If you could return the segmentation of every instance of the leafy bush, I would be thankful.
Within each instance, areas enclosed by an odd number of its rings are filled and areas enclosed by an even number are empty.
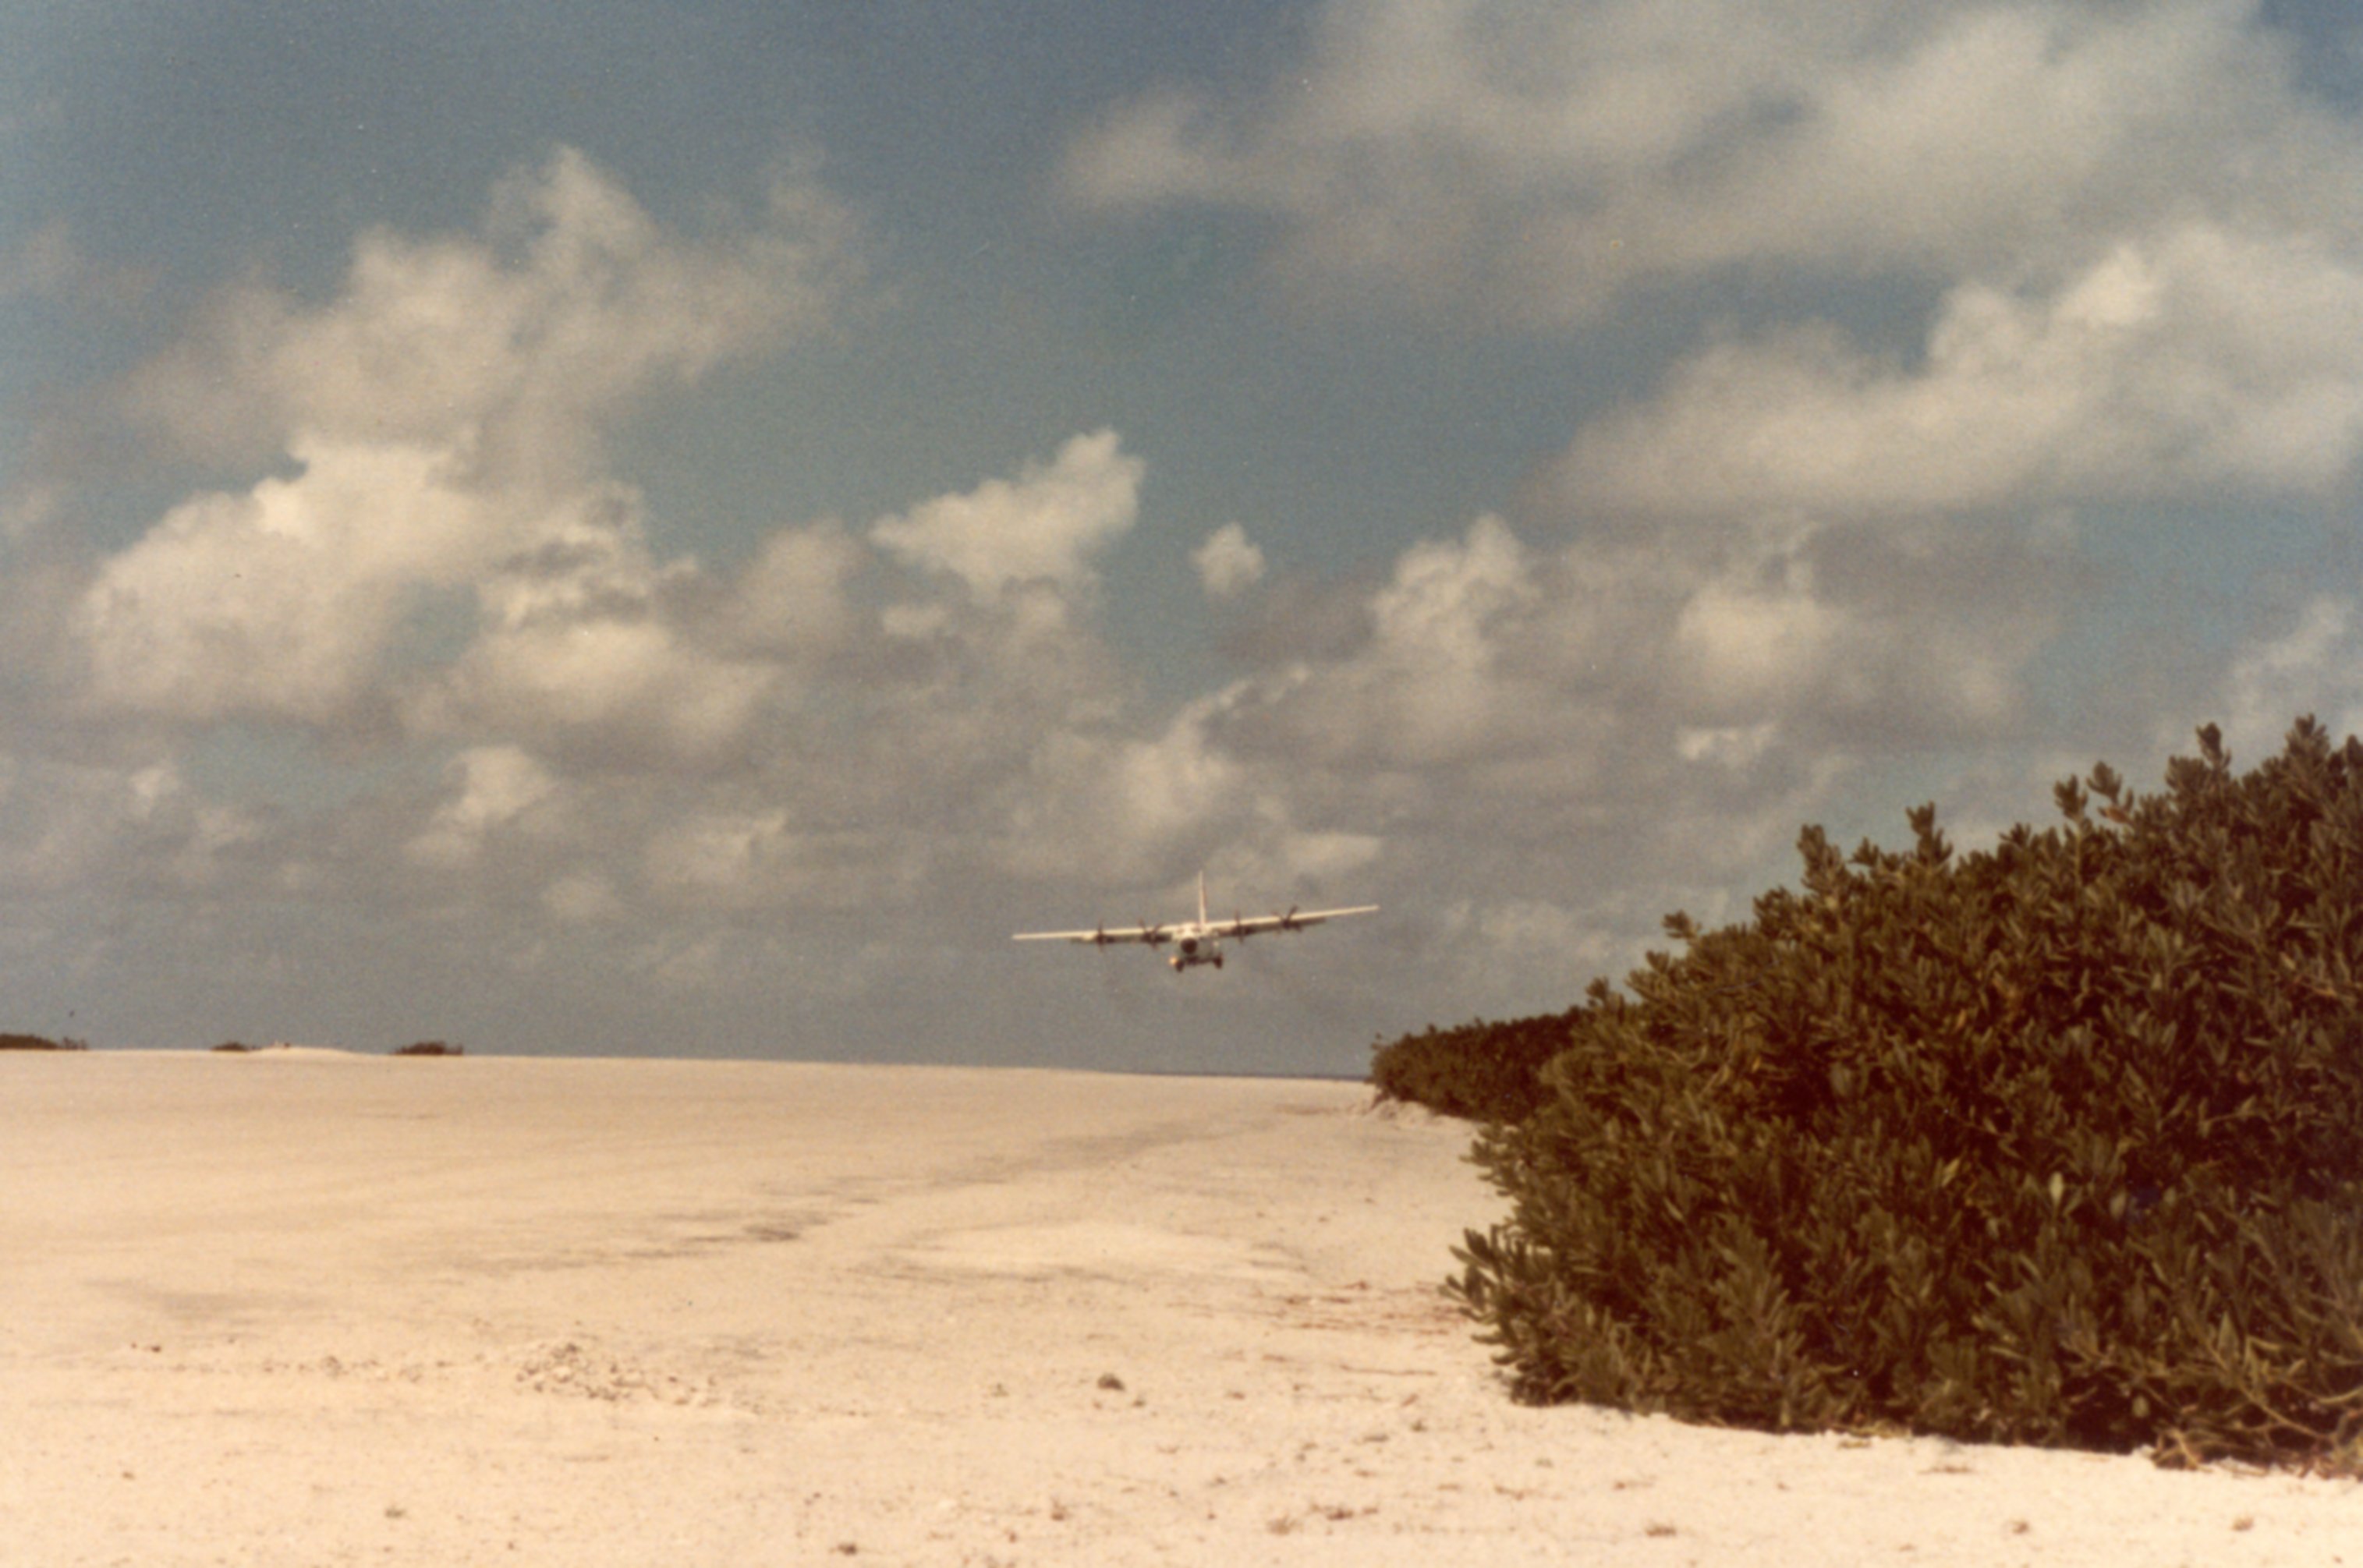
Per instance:
[[[464,1055],[464,1047],[439,1041],[422,1041],[397,1048],[392,1055],[399,1056],[457,1056]]]
[[[1681,914],[1666,922],[1686,952],[1651,955],[1624,998],[1595,981],[1532,1118],[1486,1128],[1474,1157],[1514,1206],[1505,1223],[1467,1239],[1454,1288],[1530,1400],[1579,1399],[1764,1430],[1899,1428],[1971,1440],[2154,1451],[2163,1463],[2226,1456],[2353,1467],[2363,1462],[2363,746],[2300,720],[2280,755],[2236,777],[2212,725],[2158,796],[2130,796],[2105,765],[2057,789],[2063,826],[2012,829],[1992,851],[1954,860],[1927,806],[1910,813],[1914,847],[1841,856],[1816,828],[1803,833],[1803,891],[1765,894],[1748,923],[1703,933]]]
[[[1577,1010],[1499,1023],[1478,1020],[1450,1030],[1433,1027],[1374,1047],[1370,1080],[1384,1097],[1420,1104],[1445,1114],[1473,1120],[1519,1120],[1532,1113],[1542,1100],[1541,1068],[1569,1043]]]

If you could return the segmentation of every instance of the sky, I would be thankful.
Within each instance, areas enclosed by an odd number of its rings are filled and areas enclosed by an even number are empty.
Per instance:
[[[2053,815],[2051,784],[2104,760],[2147,789],[2211,722],[2253,763],[2302,714],[2363,730],[2363,28],[2335,0],[709,0],[386,6],[18,0],[0,23],[0,1026],[130,1048],[286,1040],[375,1051],[431,1038],[489,1053],[739,1056],[1357,1075],[1375,1042],[1434,1025],[1559,1010],[1636,964],[1677,909],[1715,925],[1796,875],[1799,829],[1896,845],[1923,801],[1964,851]],[[1220,913],[1377,902],[1380,914],[1241,946],[1220,974],[1009,935],[1189,913],[1202,869]]]

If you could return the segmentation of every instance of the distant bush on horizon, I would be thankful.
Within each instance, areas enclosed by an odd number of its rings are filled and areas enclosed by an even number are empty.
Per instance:
[[[438,1041],[422,1041],[397,1048],[392,1054],[398,1056],[459,1056],[464,1055],[464,1047]]]
[[[2124,1451],[2147,1446],[2166,1464],[2222,1458],[2363,1470],[2363,742],[2336,747],[2306,718],[2275,757],[2235,776],[2214,727],[2200,730],[2201,756],[2170,763],[2164,794],[2132,796],[2105,764],[2057,788],[2064,825],[2011,829],[1992,850],[1955,859],[1927,806],[1910,812],[1914,847],[1840,854],[1816,827],[1803,832],[1803,892],[1769,891],[1747,923],[1704,933],[1679,913],[1666,922],[1685,951],[1652,954],[1622,994],[1595,980],[1547,1068],[1533,1113],[1487,1124],[1472,1156],[1513,1209],[1490,1232],[1469,1232],[1453,1289],[1529,1401],[1579,1400],[1759,1430],[1904,1430],[1955,1438]]]
[[[0,1051],[84,1051],[89,1050],[88,1042],[70,1037],[60,1041],[28,1033],[0,1032]]]

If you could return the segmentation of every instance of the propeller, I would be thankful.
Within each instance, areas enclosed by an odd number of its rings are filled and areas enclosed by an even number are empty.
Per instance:
[[[1292,903],[1287,913],[1279,918],[1279,929],[1284,932],[1301,931],[1302,927],[1295,918],[1300,906]]]
[[[1143,941],[1153,949],[1162,944],[1167,939],[1167,933],[1164,928],[1143,921],[1140,924]]]

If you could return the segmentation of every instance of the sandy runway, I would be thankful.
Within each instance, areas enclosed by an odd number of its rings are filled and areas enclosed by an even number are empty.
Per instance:
[[[247,1057],[105,1053],[0,1061],[0,1562],[27,1564],[1514,1563],[2363,1563],[2363,1488],[2282,1475],[2160,1473],[2138,1459],[1723,1432],[1506,1401],[1484,1350],[1437,1294],[1453,1239],[1494,1212],[1457,1124],[1366,1114],[1367,1089],[1342,1084],[711,1062],[383,1058],[278,1051]]]

